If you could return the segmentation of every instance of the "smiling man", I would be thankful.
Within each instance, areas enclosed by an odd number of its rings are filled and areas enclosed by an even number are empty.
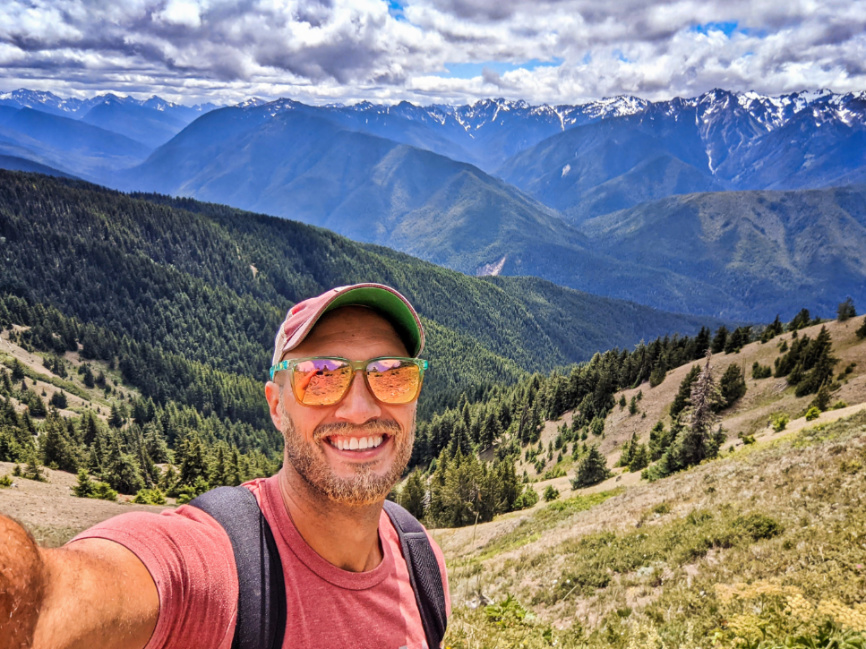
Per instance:
[[[278,475],[243,485],[253,496],[270,531],[281,574],[280,595],[285,619],[282,647],[428,648],[418,591],[430,590],[430,571],[448,609],[447,577],[442,553],[427,533],[415,532],[431,555],[423,576],[403,554],[410,551],[391,504],[387,513],[383,507],[387,494],[401,476],[412,452],[416,406],[427,362],[418,358],[424,346],[424,331],[415,310],[399,292],[382,285],[364,284],[334,289],[293,306],[278,332],[266,395],[272,421],[285,438],[285,461]],[[0,587],[0,639],[0,646],[47,648],[71,647],[164,648],[244,647],[243,634],[251,632],[249,617],[238,631],[246,598],[262,589],[245,590],[238,582],[246,551],[207,510],[194,504],[160,514],[128,513],[93,527],[59,550],[40,550],[17,524],[0,517]]]

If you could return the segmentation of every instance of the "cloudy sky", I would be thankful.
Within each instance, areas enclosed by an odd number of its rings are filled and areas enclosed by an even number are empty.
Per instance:
[[[25,87],[70,96],[90,96],[107,90],[142,97],[154,94],[187,104],[203,101],[231,103],[250,97],[290,97],[311,103],[370,101],[376,102],[463,103],[486,97],[522,98],[532,103],[572,104],[624,93],[651,99],[696,95],[715,87],[772,94],[825,87],[837,92],[866,91],[866,7],[863,0],[783,0],[745,2],[738,0],[85,0],[2,0],[0,7],[0,92]]]

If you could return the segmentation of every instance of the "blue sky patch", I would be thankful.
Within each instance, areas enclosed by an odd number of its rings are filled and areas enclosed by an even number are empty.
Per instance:
[[[707,22],[709,23],[695,25],[690,28],[691,31],[706,35],[713,31],[720,31],[729,37],[737,30],[738,23],[734,21],[735,22]]]
[[[404,13],[404,9],[405,5],[397,0],[385,0],[388,6],[388,10],[390,15],[394,18],[399,21],[407,21]]]
[[[519,69],[533,70],[542,67],[557,67],[565,61],[559,57],[546,61],[534,59],[519,63],[514,63],[502,61],[493,61],[462,63],[445,63],[446,72],[437,76],[448,78],[470,79],[481,76],[484,69],[489,69],[501,75],[507,72]]]

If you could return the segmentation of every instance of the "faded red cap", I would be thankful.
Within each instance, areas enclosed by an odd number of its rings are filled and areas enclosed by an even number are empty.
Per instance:
[[[384,285],[372,283],[359,284],[334,288],[318,296],[299,302],[290,309],[276,336],[272,365],[279,363],[284,353],[298,346],[307,336],[321,317],[326,313],[334,309],[347,306],[363,306],[375,309],[392,324],[412,357],[417,357],[424,348],[425,336],[421,322],[416,312],[407,299],[394,289]]]

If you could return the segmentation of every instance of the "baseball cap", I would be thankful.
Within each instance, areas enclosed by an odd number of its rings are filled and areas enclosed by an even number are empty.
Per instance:
[[[362,306],[375,309],[392,324],[412,357],[417,357],[424,348],[425,336],[422,324],[416,312],[407,299],[396,290],[385,285],[373,283],[363,283],[334,288],[320,295],[295,304],[288,312],[277,333],[272,364],[276,366],[285,352],[295,348],[306,338],[323,315],[337,308],[348,306]]]

